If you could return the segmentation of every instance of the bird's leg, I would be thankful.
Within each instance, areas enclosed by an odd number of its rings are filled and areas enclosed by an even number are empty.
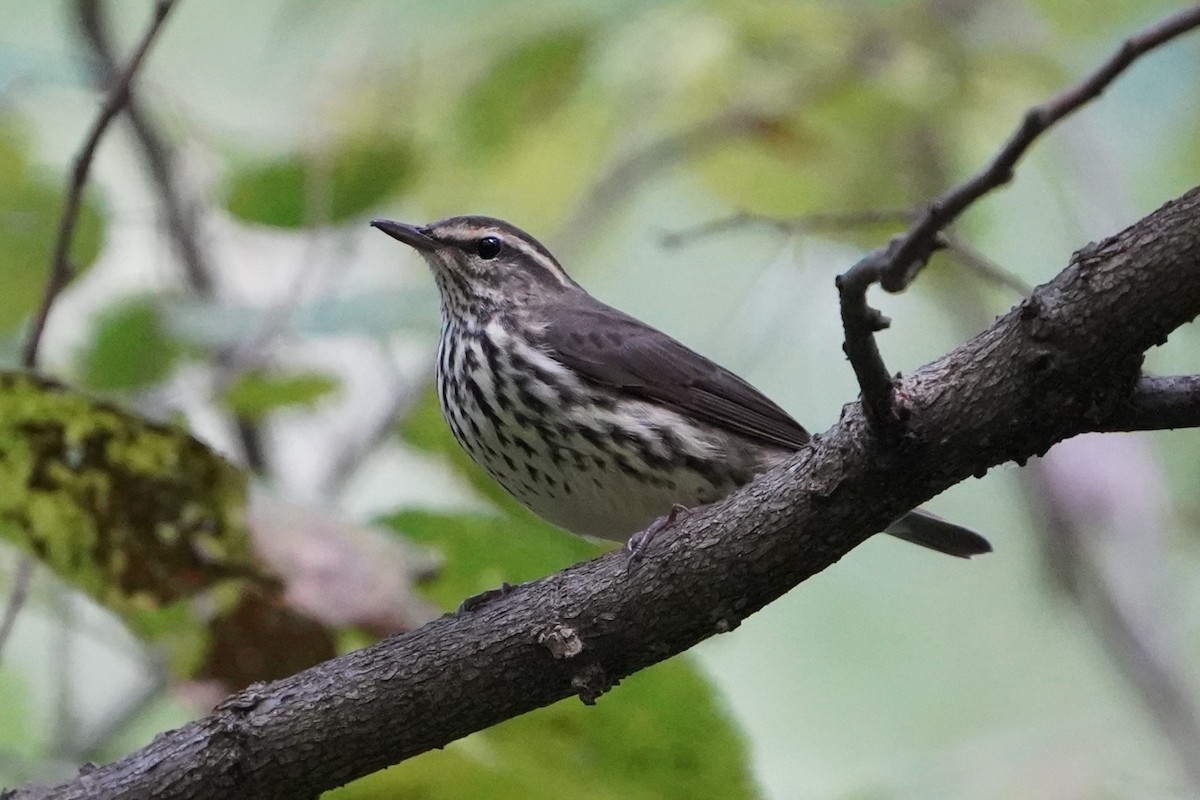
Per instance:
[[[464,614],[472,612],[489,603],[513,593],[521,585],[503,582],[499,588],[490,589],[468,597],[461,602],[455,613]]]
[[[644,530],[633,534],[626,543],[626,549],[632,562],[639,561],[646,553],[649,546],[658,533],[666,529],[676,522],[680,515],[686,515],[690,513],[690,508],[680,504],[674,504],[667,515],[658,517]]]

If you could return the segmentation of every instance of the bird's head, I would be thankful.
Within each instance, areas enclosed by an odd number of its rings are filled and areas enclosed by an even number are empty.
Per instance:
[[[477,311],[549,300],[563,293],[579,291],[578,287],[548,250],[532,236],[504,221],[484,216],[458,216],[439,220],[424,227],[382,219],[372,220],[372,226],[417,250],[434,272],[444,309],[451,312],[472,309]]]

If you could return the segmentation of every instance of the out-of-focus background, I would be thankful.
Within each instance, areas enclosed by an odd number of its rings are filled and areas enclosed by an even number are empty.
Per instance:
[[[134,118],[122,116],[102,143],[73,253],[80,275],[53,307],[40,364],[46,373],[146,418],[185,427],[254,475],[248,519],[257,556],[282,580],[287,622],[233,599],[221,581],[178,596],[152,590],[114,603],[102,581],[84,585],[68,570],[33,566],[26,599],[0,655],[0,785],[67,778],[81,761],[107,761],[196,716],[241,683],[285,673],[425,620],[474,591],[547,573],[599,551],[516,510],[456,452],[430,398],[438,298],[417,256],[365,224],[377,216],[420,222],[463,212],[500,216],[539,236],[593,294],[646,320],[739,372],[817,432],[858,392],[842,353],[833,277],[903,226],[904,214],[979,167],[1002,143],[1027,108],[1081,78],[1130,34],[1174,10],[1159,0],[890,0],[847,2],[676,2],[179,0],[136,85]],[[917,798],[1176,798],[1200,796],[1200,435],[1181,432],[1074,439],[1022,470],[1010,465],[948,491],[928,507],[990,536],[995,554],[964,563],[878,536],[733,631],[627,681],[591,710],[571,699],[351,785],[328,797]],[[1117,231],[1200,181],[1200,38],[1191,35],[1143,59],[1097,102],[1040,141],[1008,187],[976,206],[955,230],[956,241],[904,296],[874,298],[895,323],[880,339],[889,367],[908,372],[973,334],[1066,264],[1073,249]],[[97,111],[107,52],[121,63],[148,20],[151,3],[0,2],[0,359],[13,369],[43,283],[70,162]],[[1200,334],[1189,326],[1149,356],[1155,373],[1200,372]],[[24,583],[21,528],[0,514],[0,604]]]

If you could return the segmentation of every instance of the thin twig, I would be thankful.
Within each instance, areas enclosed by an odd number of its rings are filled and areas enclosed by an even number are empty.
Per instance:
[[[1063,118],[1100,95],[1109,84],[1140,56],[1200,25],[1200,4],[1185,10],[1129,38],[1104,64],[1077,84],[1044,103],[1028,110],[1021,123],[993,159],[979,172],[933,201],[908,231],[867,255],[837,279],[845,339],[844,349],[858,378],[864,404],[877,431],[893,441],[902,433],[898,424],[905,412],[894,407],[894,389],[889,372],[880,355],[873,335],[886,326],[886,320],[866,302],[866,291],[878,281],[887,292],[899,292],[908,286],[935,251],[946,245],[940,232],[978,199],[1011,180],[1016,164],[1038,137]]]
[[[874,334],[890,326],[890,320],[866,302],[867,290],[877,277],[871,272],[854,267],[834,280],[839,293],[840,308],[844,331],[843,350],[853,368],[861,390],[863,404],[873,428],[891,442],[900,432],[900,419],[897,413],[892,378],[883,361]]]
[[[1018,276],[1007,270],[955,233],[950,231],[942,231],[941,237],[948,253],[952,254],[959,265],[991,283],[1007,288],[1023,298],[1032,294],[1033,287]]]
[[[214,294],[213,272],[206,252],[197,238],[196,202],[185,198],[180,188],[173,165],[176,157],[171,145],[159,132],[134,95],[126,98],[125,116],[131,127],[158,196],[164,219],[184,269],[184,276],[189,286],[196,295],[209,300]],[[102,85],[108,85],[119,78],[120,64],[115,52],[102,4],[96,0],[76,0],[76,12],[83,41],[91,50],[95,58],[95,71]]]
[[[752,226],[768,227],[784,235],[799,235],[821,231],[841,231],[881,226],[898,226],[912,222],[919,217],[919,209],[879,208],[839,212],[815,212],[794,217],[775,217],[744,212],[711,220],[683,229],[662,233],[661,244],[667,248],[685,247],[701,242],[712,236]],[[947,230],[940,233],[947,251],[953,254],[958,264],[994,284],[1008,288],[1020,296],[1028,296],[1032,291],[1032,286],[1004,268],[952,231]]]
[[[772,217],[744,212],[706,222],[687,228],[663,234],[661,241],[664,246],[670,248],[685,246],[713,235],[754,225],[769,227],[782,233],[792,235],[822,230],[839,230],[861,228],[879,225],[890,225],[899,226],[912,221],[915,216],[913,209],[893,208],[879,208],[839,212],[815,212],[794,217]]]
[[[80,211],[83,192],[97,147],[111,122],[127,103],[132,83],[165,19],[175,4],[175,0],[160,0],[156,3],[151,21],[124,70],[110,89],[81,149],[75,158],[69,179],[42,300],[23,351],[22,364],[31,370],[36,364],[38,351],[48,316],[54,301],[73,276],[73,269],[69,262],[68,253]]]

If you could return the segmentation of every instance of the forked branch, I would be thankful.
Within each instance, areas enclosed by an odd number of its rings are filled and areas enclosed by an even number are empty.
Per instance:
[[[877,431],[888,441],[895,442],[901,438],[906,410],[895,396],[893,381],[874,340],[874,334],[887,326],[887,320],[868,304],[865,293],[877,282],[888,292],[898,292],[908,287],[935,251],[944,245],[939,234],[974,202],[1013,179],[1015,165],[1039,137],[1059,121],[1097,97],[1136,59],[1200,25],[1200,6],[1192,6],[1127,39],[1114,54],[1089,76],[1046,102],[1028,110],[1010,138],[985,167],[929,204],[905,233],[873,251],[837,279],[845,339],[844,349],[852,365],[861,388],[863,402]]]

